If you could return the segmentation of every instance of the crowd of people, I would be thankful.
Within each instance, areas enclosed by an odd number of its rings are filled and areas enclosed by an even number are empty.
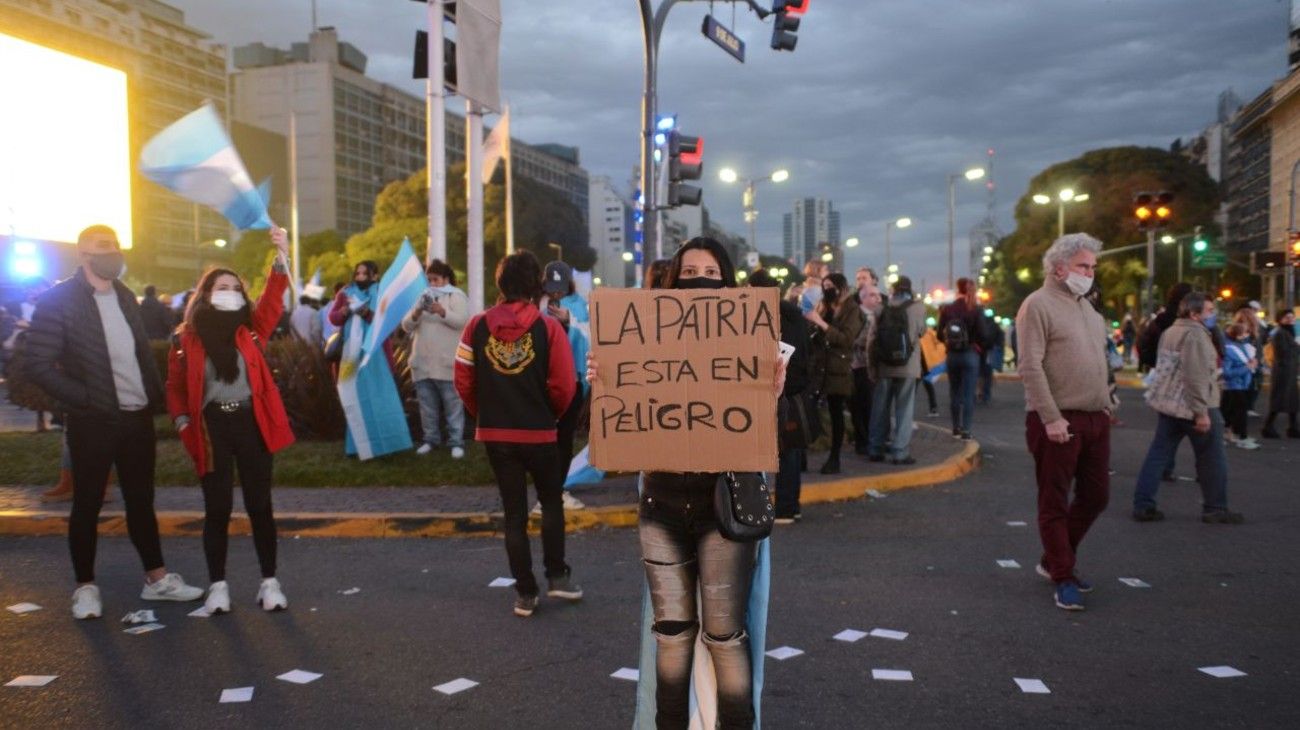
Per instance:
[[[1135,486],[1132,517],[1142,523],[1161,520],[1155,497],[1183,438],[1192,443],[1206,524],[1239,524],[1244,517],[1228,508],[1225,444],[1256,448],[1246,423],[1267,362],[1273,383],[1261,434],[1277,438],[1276,420],[1286,414],[1288,437],[1298,438],[1294,313],[1283,313],[1269,332],[1252,307],[1242,308],[1225,329],[1218,326],[1214,299],[1184,283],[1171,288],[1165,305],[1144,328],[1124,327],[1122,357],[1101,313],[1094,268],[1102,243],[1083,233],[1056,240],[1043,256],[1044,284],[1023,302],[1009,337],[981,308],[973,280],[958,279],[954,298],[931,320],[909,277],[897,276],[885,292],[871,268],[858,269],[853,281],[815,261],[780,303],[780,339],[793,350],[773,374],[779,430],[774,519],[784,525],[801,518],[800,495],[808,450],[821,435],[821,408],[829,419],[829,449],[821,474],[840,473],[850,427],[855,453],[872,462],[915,464],[911,451],[916,387],[947,373],[952,436],[969,441],[977,404],[988,400],[988,382],[1010,339],[1025,390],[1027,447],[1035,462],[1042,557],[1035,570],[1052,582],[1055,606],[1080,611],[1091,585],[1075,569],[1081,541],[1110,499],[1110,434],[1117,405],[1114,374],[1134,352],[1149,371],[1146,398],[1159,420]],[[278,252],[256,303],[238,273],[218,267],[201,276],[178,322],[151,291],[140,302],[120,280],[124,261],[113,229],[96,225],[83,230],[76,245],[80,264],[74,275],[34,296],[24,324],[27,375],[62,406],[71,497],[69,543],[76,582],[71,611],[78,620],[102,616],[103,604],[95,580],[97,525],[111,468],[117,471],[131,539],[144,569],[143,600],[203,601],[209,615],[231,610],[225,559],[236,469],[262,577],[255,600],[269,612],[289,605],[277,573],[276,528],[272,499],[273,456],[295,440],[263,346],[284,325],[341,363],[360,345],[375,317],[379,267],[362,261],[327,309],[308,298],[286,319],[287,232],[275,227],[270,237]],[[410,366],[422,419],[420,455],[445,448],[459,460],[470,437],[484,445],[501,497],[507,560],[517,591],[511,611],[524,618],[538,610],[541,595],[527,532],[529,478],[539,498],[546,596],[568,602],[584,597],[565,555],[565,485],[580,413],[602,372],[591,354],[587,306],[566,263],[540,264],[531,252],[505,256],[496,268],[499,303],[473,317],[451,267],[436,259],[426,265],[427,288],[399,325],[410,338]],[[753,662],[761,660],[766,545],[725,536],[712,497],[720,474],[649,472],[640,476],[639,534],[649,610],[644,645],[653,655],[651,722],[667,728],[688,723],[697,637],[711,656],[717,718],[722,727],[750,727],[759,709]],[[155,414],[166,411],[191,459],[204,501],[203,545],[210,586],[199,589],[165,566],[154,507]],[[736,272],[722,245],[699,237],[647,268],[646,289],[720,289],[738,286]],[[158,371],[149,342],[168,339],[167,379]],[[780,286],[766,270],[748,273],[750,287]],[[392,387],[391,342],[377,369]],[[350,421],[347,448],[356,450]]]

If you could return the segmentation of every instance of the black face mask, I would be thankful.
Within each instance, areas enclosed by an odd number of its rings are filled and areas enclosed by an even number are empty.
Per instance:
[[[370,279],[363,281],[354,281],[354,283],[357,287],[363,291],[368,290],[374,282]]]
[[[720,279],[714,279],[702,276],[687,278],[680,278],[676,280],[674,288],[679,289],[721,289],[725,287],[725,283]]]
[[[839,298],[839,291],[837,288],[829,287],[827,288],[823,288],[823,295],[824,299],[830,302],[837,302]]]

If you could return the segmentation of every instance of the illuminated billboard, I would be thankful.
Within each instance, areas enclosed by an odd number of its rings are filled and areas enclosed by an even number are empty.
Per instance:
[[[0,117],[0,235],[28,239],[74,243],[80,230],[91,224],[107,224],[116,230],[123,248],[132,246],[131,183],[126,74],[120,71],[0,33],[0,98],[5,102]]]

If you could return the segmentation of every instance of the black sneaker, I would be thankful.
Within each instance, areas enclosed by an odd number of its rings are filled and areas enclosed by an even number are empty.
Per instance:
[[[520,595],[515,599],[513,611],[516,616],[523,617],[530,617],[538,606],[539,600],[539,596],[535,594],[530,595]]]
[[[821,474],[826,475],[837,474],[841,473],[841,469],[839,457],[835,456],[828,459],[818,472]]]
[[[916,458],[909,456],[899,458],[892,458],[890,461],[891,464],[896,465],[911,465],[916,463]]]
[[[967,431],[962,431],[960,434],[960,440],[964,441],[968,441],[972,440],[972,436],[971,432]]]
[[[877,463],[885,461],[885,456],[878,454],[872,454],[867,457],[868,461]]]
[[[582,599],[583,595],[582,587],[573,582],[570,574],[548,580],[548,589],[547,593],[548,597],[556,598],[560,598],[571,601],[576,601]]]
[[[1154,522],[1164,520],[1164,513],[1153,507],[1148,507],[1135,510],[1133,514],[1133,520],[1140,522]]]
[[[1245,520],[1241,513],[1232,512],[1228,510],[1218,510],[1203,513],[1201,517],[1201,522],[1209,524],[1242,524]]]

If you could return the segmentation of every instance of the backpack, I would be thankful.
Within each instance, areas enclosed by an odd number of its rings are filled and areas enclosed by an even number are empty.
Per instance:
[[[905,366],[910,360],[915,349],[910,332],[907,308],[911,302],[899,305],[887,305],[883,308],[877,328],[874,349],[878,363],[888,366]]]
[[[945,324],[943,335],[945,348],[950,352],[959,352],[967,350],[971,345],[970,334],[965,319],[958,317],[954,317]]]
[[[976,329],[977,342],[984,350],[989,350],[998,345],[998,327],[996,322],[990,317],[981,312],[977,314]]]

